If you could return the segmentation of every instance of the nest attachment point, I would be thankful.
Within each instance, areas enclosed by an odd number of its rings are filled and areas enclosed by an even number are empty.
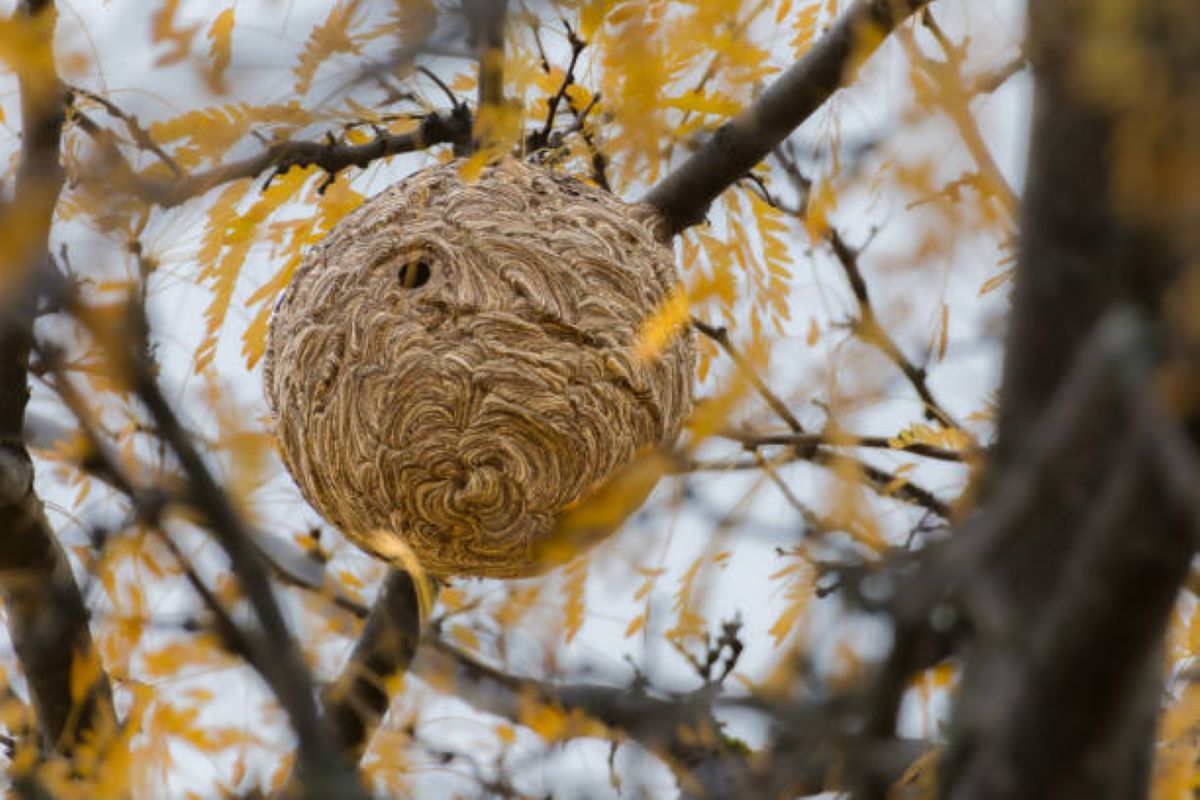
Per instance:
[[[310,504],[359,546],[390,561],[409,551],[430,574],[517,577],[539,572],[534,546],[552,532],[561,512],[630,461],[640,448],[674,440],[692,403],[694,348],[691,331],[681,330],[653,360],[639,353],[639,332],[676,284],[673,254],[654,234],[659,219],[649,207],[624,203],[611,194],[533,165],[508,159],[486,169],[474,183],[463,182],[455,163],[422,170],[384,191],[339,223],[305,258],[271,320],[264,380],[283,460]]]

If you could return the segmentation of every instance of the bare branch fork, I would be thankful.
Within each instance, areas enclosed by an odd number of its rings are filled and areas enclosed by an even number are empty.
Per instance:
[[[868,287],[859,265],[859,252],[847,244],[836,229],[829,228],[826,235],[856,299],[859,315],[854,325],[854,332],[864,341],[877,349],[902,372],[923,403],[926,416],[948,429],[963,431],[963,427],[955,418],[934,396],[929,387],[925,369],[914,364],[903,352],[879,321],[870,297]]]
[[[691,323],[696,329],[716,342],[730,357],[768,404],[793,432],[790,436],[761,438],[751,437],[737,437],[744,446],[753,449],[769,444],[790,444],[795,458],[824,466],[852,465],[857,473],[862,475],[876,492],[925,509],[944,519],[950,518],[951,508],[929,490],[877,467],[835,452],[831,447],[840,443],[831,432],[821,436],[813,436],[805,433],[802,426],[783,400],[770,389],[733,344],[725,328],[710,325],[693,316]],[[925,454],[945,460],[961,459],[937,448],[921,447],[910,450],[918,455]],[[873,439],[859,437],[861,446],[876,444]],[[693,463],[685,465],[685,471],[692,471],[705,465]],[[757,467],[760,461],[756,460],[752,463]],[[854,443],[852,438],[844,444]]]

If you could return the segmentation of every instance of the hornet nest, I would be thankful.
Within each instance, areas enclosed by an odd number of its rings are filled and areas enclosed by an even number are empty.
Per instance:
[[[304,259],[271,319],[264,382],[284,462],[309,502],[358,546],[397,564],[410,552],[431,575],[528,576],[548,566],[535,553],[564,511],[632,460],[639,449],[674,441],[691,406],[694,345],[690,330],[682,330],[652,359],[638,351],[642,325],[662,304],[677,282],[672,253],[655,234],[661,220],[649,206],[624,203],[608,193],[528,163],[508,159],[485,169],[476,182],[464,182],[455,163],[425,169],[390,187],[341,221]]]

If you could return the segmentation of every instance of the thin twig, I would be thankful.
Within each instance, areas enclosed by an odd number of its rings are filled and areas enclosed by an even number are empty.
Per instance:
[[[817,533],[825,533],[836,528],[827,521],[823,519],[814,511],[799,499],[775,469],[773,464],[767,460],[760,450],[756,448],[753,452],[754,459],[760,468],[776,486],[785,499],[801,516],[805,523],[807,530]]]
[[[732,431],[721,434],[746,446],[756,448],[774,445],[803,449],[823,446],[877,449],[906,453],[936,460],[960,463],[974,455],[973,451],[958,451],[920,442],[903,442],[883,436],[869,436],[844,433],[805,434],[785,433],[772,434],[746,433]]]
[[[351,167],[364,168],[375,161],[395,155],[423,149],[442,143],[456,144],[469,139],[472,125],[469,112],[463,105],[448,112],[433,113],[422,117],[418,131],[405,134],[393,134],[379,130],[372,141],[357,145],[326,141],[289,141],[272,144],[262,153],[171,181],[146,178],[128,169],[125,175],[114,175],[118,187],[134,193],[147,202],[164,207],[176,206],[225,183],[254,177],[271,169],[272,177],[283,174],[293,167],[317,166],[324,170],[331,179],[343,170]]]
[[[928,385],[925,369],[917,366],[907,357],[879,322],[858,262],[859,253],[847,244],[836,229],[829,227],[826,236],[850,285],[858,306],[859,316],[853,327],[854,332],[865,342],[875,347],[902,372],[925,406],[927,416],[949,429],[964,430],[954,417],[934,396]]]
[[[586,48],[588,43],[577,36],[571,26],[567,23],[566,28],[568,40],[572,50],[568,65],[563,78],[555,94],[551,96],[547,102],[547,113],[542,129],[530,137],[530,147],[534,150],[543,148],[548,144],[560,104],[569,89],[575,82],[575,71],[580,55]],[[579,125],[582,125],[582,118],[586,115],[581,113]]]
[[[802,425],[786,405],[765,383],[736,347],[732,343],[725,327],[710,325],[695,317],[691,317],[692,326],[716,343],[725,351],[768,404],[794,433],[800,434],[804,432]]]
[[[959,134],[981,173],[987,178],[988,184],[1010,216],[1015,214],[1019,200],[993,158],[969,106],[971,91],[964,85],[962,75],[962,54],[943,32],[928,8],[922,14],[922,24],[930,30],[945,55],[945,62],[938,62],[922,53],[910,31],[900,31],[900,40],[910,55],[924,70],[939,90],[936,94],[937,100],[958,130]]]
[[[102,107],[108,114],[121,121],[125,126],[132,140],[138,147],[155,155],[173,174],[177,178],[182,178],[184,174],[180,166],[153,138],[141,125],[135,117],[125,112],[110,100],[98,94],[76,87],[69,87],[66,91],[67,103],[73,102],[76,97],[83,97]]]
[[[1028,66],[1028,58],[1022,53],[998,67],[975,77],[970,83],[969,90],[972,97],[995,92],[1012,77]]]
[[[424,66],[417,66],[417,71],[424,75],[438,87],[450,102],[452,108],[457,108],[461,106],[462,102],[442,79],[438,75],[428,68]]]

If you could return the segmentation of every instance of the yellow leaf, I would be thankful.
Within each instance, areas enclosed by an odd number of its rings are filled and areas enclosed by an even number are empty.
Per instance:
[[[813,241],[821,240],[827,233],[829,229],[828,214],[836,207],[836,199],[830,181],[820,181],[811,190],[804,223],[809,235]]]
[[[818,18],[820,7],[816,2],[812,2],[809,6],[800,12],[793,27],[795,34],[791,44],[797,55],[801,55],[811,47],[816,34]]]
[[[319,67],[331,56],[338,53],[361,53],[361,47],[349,33],[360,4],[359,0],[335,3],[325,20],[313,28],[306,42],[294,71],[295,79],[294,91],[296,95],[304,95],[311,86]]]
[[[247,367],[252,369],[261,358],[265,352],[269,324],[272,308],[270,304],[263,304],[242,335],[242,354],[245,360]]]
[[[519,715],[521,724],[533,731],[548,742],[555,742],[562,736],[566,729],[566,716],[562,711],[553,706],[535,701],[530,701],[522,705],[526,706]]]
[[[690,314],[690,305],[687,294],[682,284],[677,284],[669,296],[660,305],[658,309],[643,322],[639,339],[638,352],[641,357],[648,360],[654,358],[660,354],[688,321]]]
[[[450,613],[460,611],[465,603],[465,595],[460,589],[448,588],[441,592],[438,599]]]
[[[232,34],[234,26],[234,8],[230,7],[221,12],[214,20],[206,35],[210,42],[210,55],[211,65],[208,76],[215,90],[223,90],[223,77],[232,59]]]
[[[457,94],[470,92],[475,90],[477,84],[477,80],[473,73],[460,73],[448,84],[451,91]]]
[[[592,40],[609,11],[617,0],[590,0],[585,2],[581,11],[579,26],[580,33],[584,40]]]
[[[460,645],[469,650],[478,650],[480,644],[477,636],[475,632],[467,626],[460,624],[455,624],[451,630],[451,636]]]
[[[999,273],[986,280],[982,285],[978,293],[981,297],[993,291],[1008,282],[1015,275],[1014,270],[1010,268]]]
[[[630,513],[641,505],[670,465],[666,457],[654,449],[639,454],[628,464],[597,486],[581,499],[563,510],[553,532],[536,543],[533,554],[540,562],[548,565],[565,563],[618,528]]]
[[[585,606],[584,598],[587,576],[587,560],[579,559],[567,567],[565,574],[567,579],[564,588],[565,595],[564,610],[565,641],[569,643],[581,629],[584,619]]]
[[[98,657],[95,652],[77,653],[71,662],[70,677],[70,687],[71,699],[74,704],[79,704],[89,695],[101,677],[103,668]]]
[[[664,104],[668,107],[695,113],[724,116],[733,116],[741,110],[741,104],[732,99],[715,94],[709,95],[694,91],[690,91],[682,95],[664,100]]]
[[[787,604],[784,609],[768,631],[777,647],[790,635],[806,610],[812,597],[813,569],[802,550],[801,556],[774,573],[768,578],[773,581],[781,580],[786,581],[784,593]]]
[[[200,22],[180,27],[175,23],[180,4],[179,0],[166,0],[151,17],[151,39],[155,44],[168,44],[168,50],[159,56],[155,62],[156,66],[166,66],[177,63],[186,58],[189,52],[191,40],[201,27]]]
[[[646,615],[644,614],[638,614],[628,625],[624,633],[624,638],[628,639],[636,635],[639,631],[643,629],[646,623]]]

